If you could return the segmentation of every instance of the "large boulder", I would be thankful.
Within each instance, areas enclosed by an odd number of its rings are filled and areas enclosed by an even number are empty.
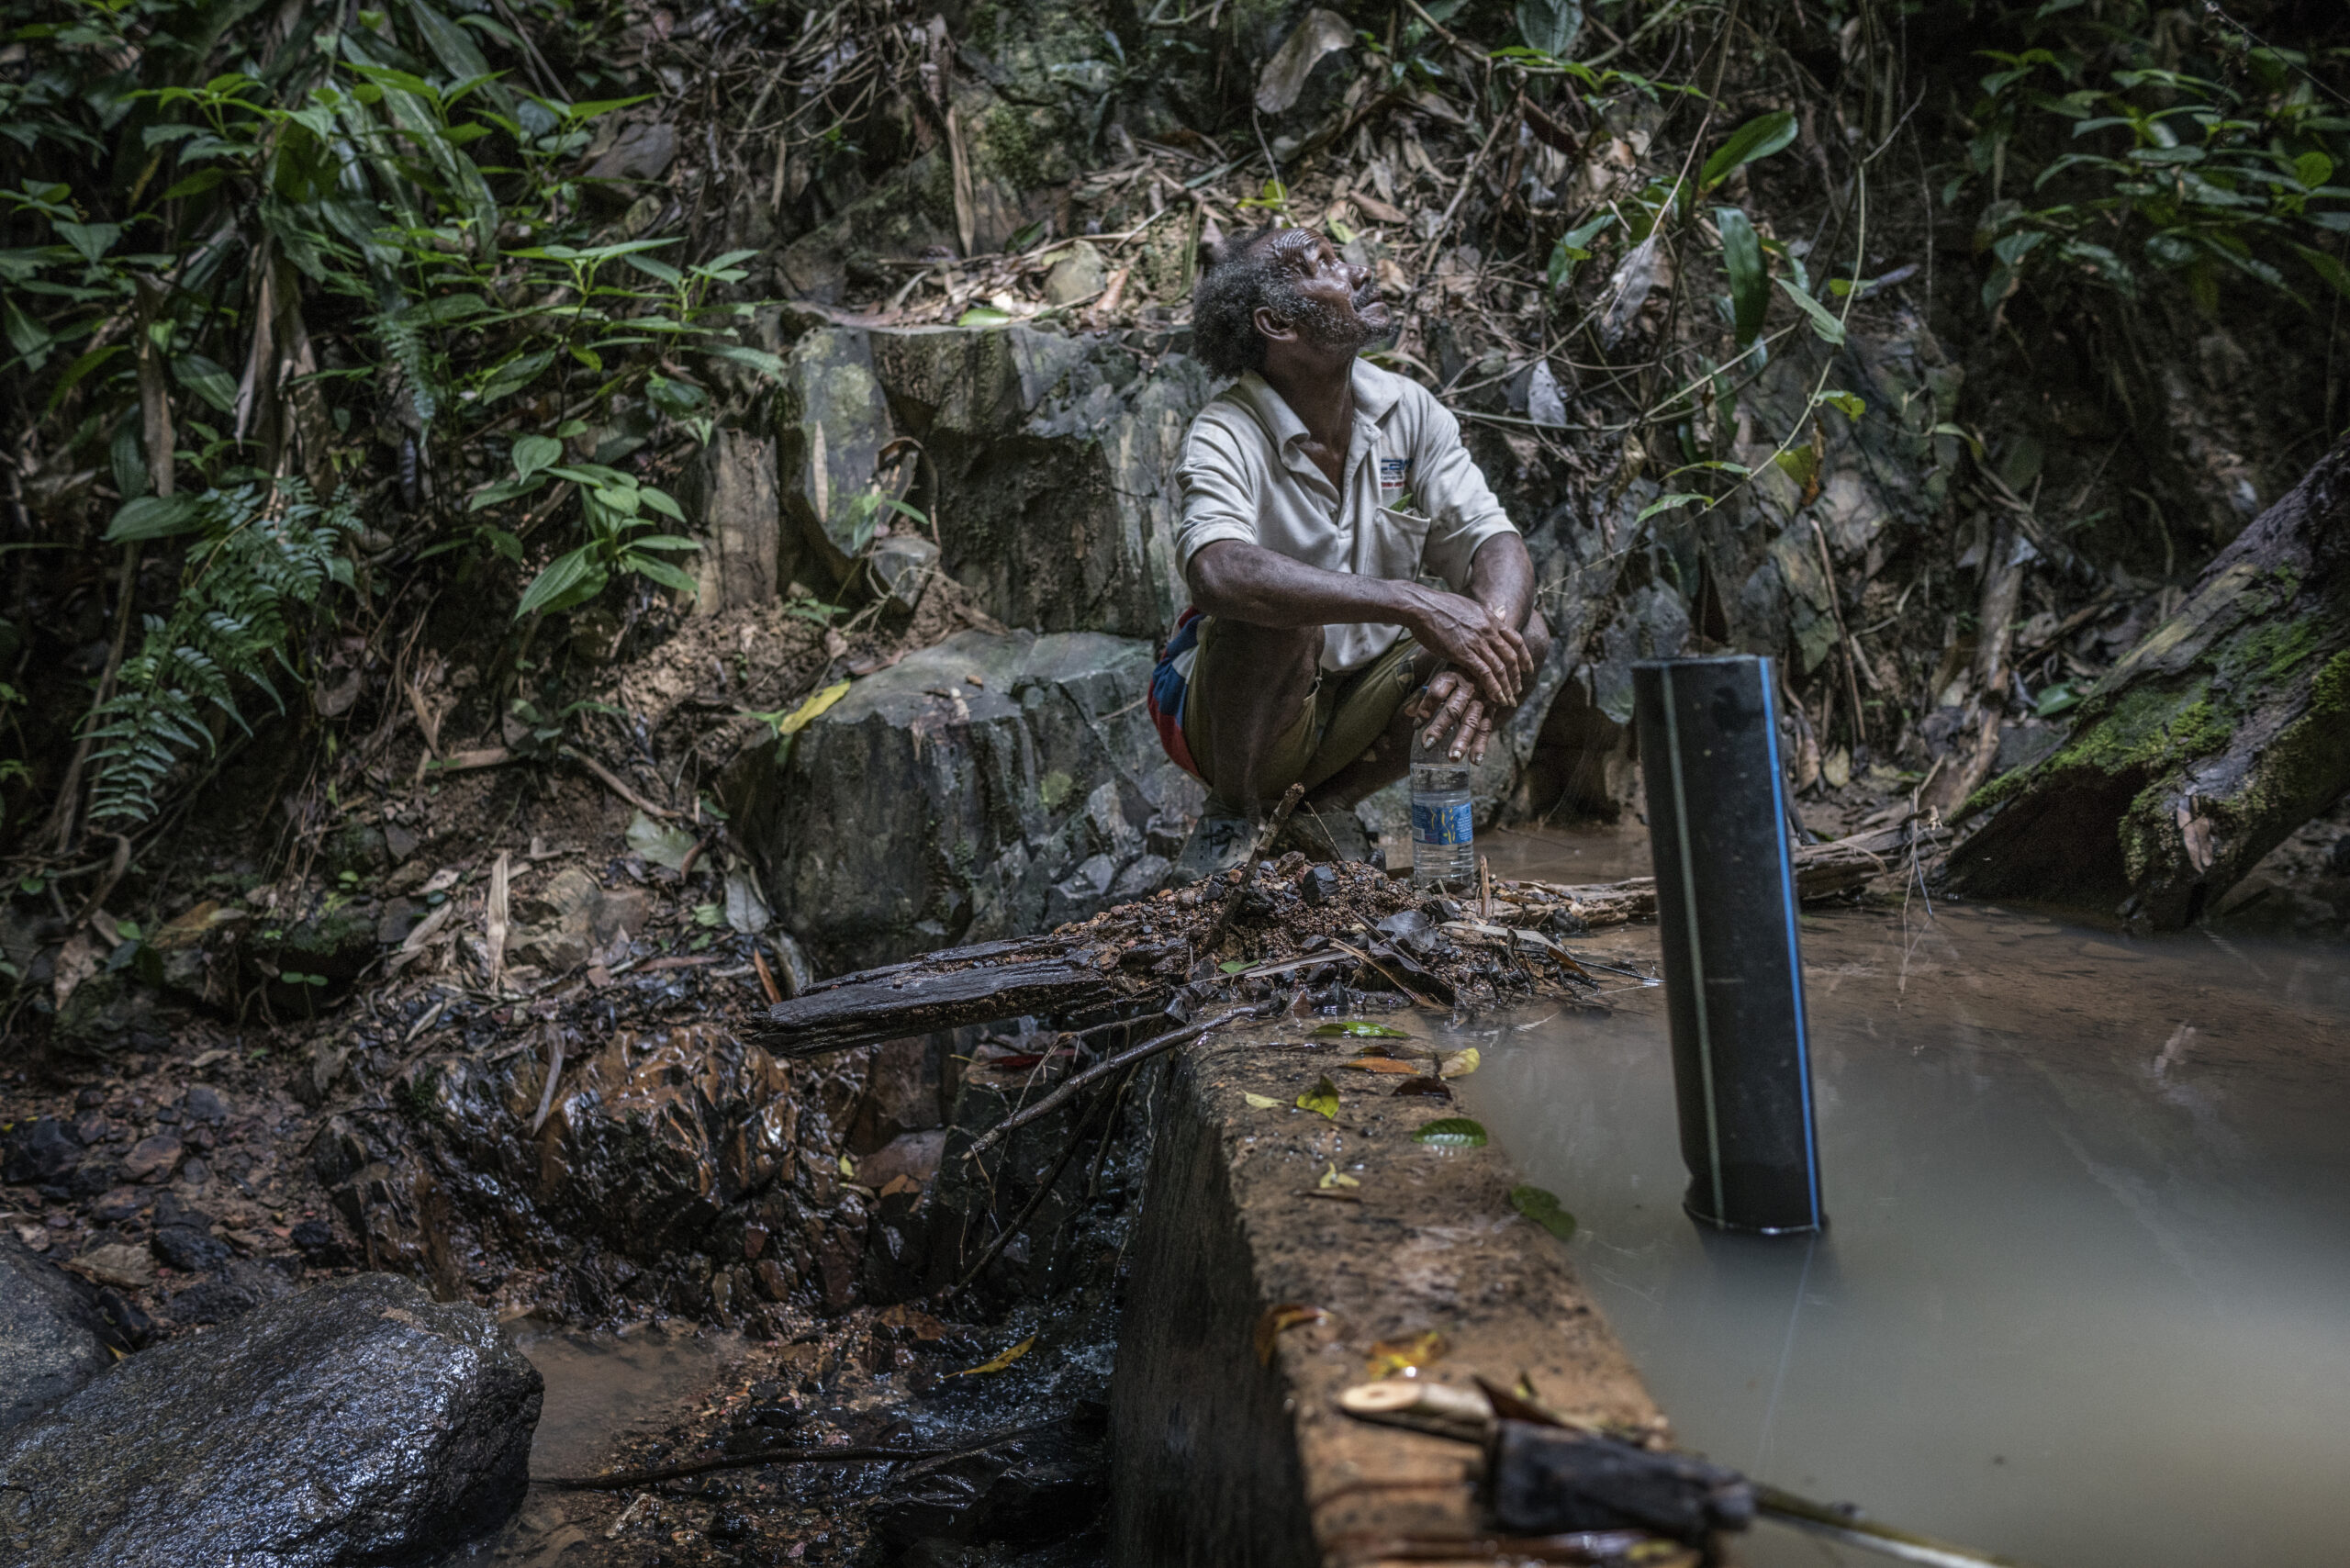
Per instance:
[[[140,1354],[14,1430],[0,1448],[0,1530],[9,1560],[68,1568],[210,1568],[233,1562],[274,1568],[423,1562],[501,1520],[522,1496],[543,1379],[488,1315],[470,1305],[436,1303],[409,1280],[373,1273],[338,1281],[250,1311],[232,1324]]]
[[[1203,366],[1148,334],[1073,336],[1018,326],[988,329],[817,327],[792,345],[778,409],[778,479],[785,518],[837,583],[881,529],[935,536],[945,570],[974,591],[982,608],[1005,623],[1046,631],[1097,631],[1135,638],[1163,636],[1186,599],[1172,554],[1181,501],[1173,480],[1187,424],[1214,389]],[[926,517],[918,524],[888,503],[912,504]]]
[[[751,746],[721,781],[733,825],[758,860],[781,922],[828,973],[896,960],[930,948],[1021,934],[1091,913],[1113,901],[1151,891],[1198,810],[1203,791],[1167,759],[1142,702],[1154,655],[1147,643],[1099,635],[964,633],[863,680],[781,754],[767,741]]]
[[[0,1240],[0,1428],[12,1428],[84,1384],[113,1363],[102,1336],[103,1321],[81,1287],[52,1266],[22,1250],[12,1239]]]

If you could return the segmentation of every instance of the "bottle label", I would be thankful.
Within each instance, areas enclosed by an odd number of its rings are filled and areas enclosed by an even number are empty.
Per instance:
[[[1472,803],[1466,801],[1452,802],[1414,800],[1411,804],[1412,833],[1415,842],[1434,845],[1466,845],[1473,842]]]

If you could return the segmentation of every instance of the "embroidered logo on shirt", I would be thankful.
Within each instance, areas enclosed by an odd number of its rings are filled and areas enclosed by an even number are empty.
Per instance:
[[[1411,458],[1381,458],[1379,465],[1380,484],[1382,492],[1402,490],[1408,487],[1414,465]]]

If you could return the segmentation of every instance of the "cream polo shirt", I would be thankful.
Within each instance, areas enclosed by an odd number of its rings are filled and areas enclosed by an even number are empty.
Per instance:
[[[1460,442],[1458,420],[1417,384],[1358,359],[1354,366],[1355,425],[1338,487],[1302,450],[1309,432],[1283,399],[1257,373],[1248,373],[1203,409],[1188,431],[1178,476],[1182,507],[1176,544],[1178,568],[1186,573],[1193,554],[1210,543],[1229,539],[1256,543],[1314,567],[1385,579],[1440,578],[1455,591],[1466,591],[1473,554],[1489,538],[1516,531]],[[1346,623],[1326,627],[1321,667],[1336,672],[1360,668],[1385,652],[1403,633],[1393,624]]]

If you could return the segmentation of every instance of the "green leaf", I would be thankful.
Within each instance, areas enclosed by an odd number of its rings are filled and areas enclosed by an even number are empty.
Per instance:
[[[1520,35],[1528,46],[1553,58],[1565,57],[1583,26],[1583,10],[1581,0],[1519,0],[1515,8],[1515,18]]]
[[[1797,135],[1797,122],[1793,111],[1778,110],[1758,117],[1737,129],[1704,163],[1699,181],[1701,188],[1712,188],[1744,164],[1770,155],[1789,146]]]
[[[1797,287],[1788,278],[1776,279],[1778,286],[1808,317],[1817,334],[1830,344],[1841,347],[1844,343],[1845,334],[1842,323],[1807,293]]]
[[[1262,1110],[1279,1107],[1281,1103],[1275,1098],[1244,1091],[1244,1100],[1250,1108]]]
[[[1248,966],[1245,960],[1226,960],[1218,965],[1220,971],[1228,975],[1238,973],[1246,969]]]
[[[1807,491],[1818,473],[1820,455],[1809,446],[1801,446],[1775,454],[1774,463],[1797,487],[1799,491]]]
[[[23,312],[14,298],[0,298],[0,316],[5,318],[6,334],[12,347],[37,369],[53,338],[47,327]]]
[[[191,353],[175,357],[171,363],[173,378],[217,410],[226,414],[235,409],[237,386],[234,377],[222,366],[202,354]]]
[[[1465,1117],[1444,1117],[1425,1124],[1413,1134],[1414,1141],[1433,1147],[1447,1148],[1470,1148],[1484,1147],[1488,1141],[1486,1130],[1477,1121]]]
[[[52,226],[61,237],[87,262],[94,264],[99,262],[118,238],[124,226],[118,224],[85,224],[52,219]]]
[[[560,460],[564,449],[560,442],[549,436],[532,433],[518,437],[513,443],[511,457],[519,480],[527,481],[541,470]]]
[[[2350,270],[2333,255],[2312,248],[2296,244],[2294,248],[2328,285],[2345,297],[2350,297]]]
[[[1663,511],[1693,503],[1710,504],[1711,498],[1698,493],[1676,492],[1663,495],[1641,510],[1635,519],[1636,523],[1644,521],[1651,517]]]
[[[739,345],[722,345],[708,350],[711,356],[745,365],[778,381],[785,379],[787,372],[784,363],[778,356],[764,351]]]
[[[2313,189],[2326,185],[2333,174],[2335,165],[2331,158],[2322,151],[2311,151],[2300,154],[2294,162],[2294,175],[2302,185]]]
[[[957,319],[956,324],[959,327],[992,327],[1009,324],[1013,319],[1009,313],[990,306],[975,306],[967,309]]]
[[[1326,1023],[1315,1027],[1311,1034],[1320,1037],[1337,1037],[1398,1039],[1412,1038],[1408,1032],[1386,1025],[1366,1020],[1353,1019]]]
[[[1324,1073],[1306,1092],[1298,1097],[1295,1103],[1301,1109],[1320,1114],[1328,1119],[1335,1120],[1340,1103],[1337,1089],[1328,1075]]]
[[[1856,422],[1865,411],[1865,401],[1858,395],[1837,389],[1829,389],[1818,393],[1815,402],[1836,408]]]
[[[663,586],[691,596],[699,596],[699,583],[696,578],[667,562],[652,555],[640,555],[632,552],[623,553],[622,564],[627,570]]]
[[[559,557],[537,576],[523,595],[514,613],[518,620],[541,610],[564,610],[594,597],[605,585],[609,574],[594,560],[593,546],[583,546]]]
[[[197,524],[197,504],[195,497],[183,495],[167,498],[147,496],[127,502],[118,510],[107,529],[105,539],[116,543],[149,540],[193,532]]]
[[[1508,1195],[1510,1204],[1519,1214],[1539,1225],[1562,1242],[1571,1240],[1577,1229],[1576,1217],[1564,1209],[1557,1196],[1543,1188],[1522,1183],[1513,1189]]]
[[[1741,351],[1750,346],[1762,330],[1767,313],[1769,297],[1769,275],[1758,235],[1746,212],[1737,207],[1716,208],[1716,226],[1721,237],[1734,316],[1736,343]]]
[[[2054,717],[2078,705],[2082,700],[2082,694],[2070,682],[2060,682],[2042,689],[2035,700],[2035,715],[2043,719]]]
[[[1547,285],[1554,291],[1565,287],[1572,280],[1577,263],[1590,257],[1589,244],[1616,221],[1616,214],[1609,212],[1602,214],[1566,232],[1553,247],[1546,271]]]

